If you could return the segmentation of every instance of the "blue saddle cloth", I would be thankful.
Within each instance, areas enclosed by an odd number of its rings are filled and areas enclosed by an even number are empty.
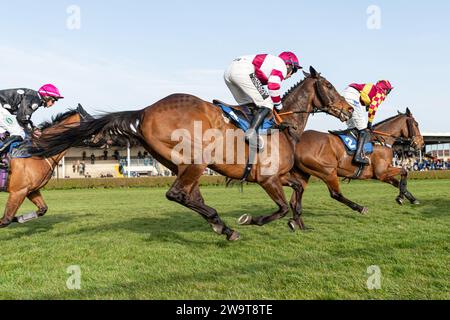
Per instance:
[[[353,135],[349,134],[340,134],[339,136],[342,141],[346,147],[348,151],[352,152],[356,152],[357,146],[357,141],[355,137]],[[373,152],[373,144],[371,143],[366,143],[364,147],[364,153],[367,154],[372,154]]]
[[[30,148],[32,144],[30,139],[25,139],[24,141],[20,142],[15,142],[10,145],[6,154],[9,154],[11,158],[31,158],[32,156],[29,151],[29,147]],[[2,144],[2,142],[0,142],[0,147]]]
[[[246,132],[250,129],[250,125],[249,121],[242,116],[238,114],[235,110],[227,106],[221,104],[216,105],[223,111],[224,115],[228,118],[239,128]],[[261,127],[258,132],[261,134],[269,134],[270,130],[275,128],[276,126],[274,119],[270,120],[266,119]]]

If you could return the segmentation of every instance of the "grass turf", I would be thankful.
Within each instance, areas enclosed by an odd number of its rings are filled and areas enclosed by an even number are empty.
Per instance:
[[[271,213],[275,208],[268,196],[257,186],[247,186],[241,195],[237,188],[211,187],[201,188],[207,203],[215,208],[228,225],[240,231],[242,238],[239,242],[229,243],[223,237],[215,235],[203,219],[195,213],[165,199],[166,189],[135,188],[131,189],[45,191],[44,195],[50,208],[48,215],[42,219],[0,230],[1,255],[0,260],[0,299],[450,299],[450,180],[410,181],[409,189],[422,201],[420,206],[398,206],[394,200],[398,192],[392,187],[375,182],[358,182],[343,186],[344,194],[353,200],[370,208],[369,216],[361,216],[331,199],[323,183],[312,183],[305,195],[304,204],[304,217],[307,225],[315,229],[310,232],[290,233],[286,218],[262,228],[237,226],[236,219],[244,213],[255,215]],[[69,276],[66,269],[72,265],[79,265],[81,269],[81,290],[69,290],[65,284]],[[380,291],[367,289],[368,267],[373,265],[379,266],[382,274]],[[27,202],[20,210],[21,214],[35,209]],[[7,195],[1,194],[1,203],[5,203]]]

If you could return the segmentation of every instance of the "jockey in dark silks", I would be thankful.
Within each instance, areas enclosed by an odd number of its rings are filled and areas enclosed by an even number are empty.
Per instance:
[[[0,154],[7,150],[12,143],[16,142],[20,142],[24,140],[27,134],[32,135],[35,129],[30,117],[38,108],[43,107],[47,108],[53,106],[56,101],[63,98],[57,88],[54,85],[48,84],[43,86],[37,91],[29,89],[16,89],[0,90],[0,132],[8,132],[10,136],[2,143],[0,143]]]

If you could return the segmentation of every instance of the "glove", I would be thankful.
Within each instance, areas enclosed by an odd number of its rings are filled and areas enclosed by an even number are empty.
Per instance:
[[[373,125],[370,121],[367,126],[368,130],[373,131]]]
[[[279,104],[275,104],[274,106],[277,111],[281,111],[283,109],[283,105],[281,103]]]

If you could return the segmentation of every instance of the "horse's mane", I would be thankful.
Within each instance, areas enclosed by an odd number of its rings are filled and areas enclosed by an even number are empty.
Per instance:
[[[397,118],[401,116],[405,116],[407,114],[399,112],[397,115],[393,116],[382,121],[374,125],[375,126],[379,126],[388,122]]]
[[[78,110],[76,109],[71,109],[66,112],[62,113],[60,113],[57,115],[52,117],[51,121],[48,121],[44,122],[40,125],[39,126],[40,130],[44,130],[49,128],[61,122],[69,117],[78,113]]]
[[[308,79],[311,77],[305,77],[305,78],[301,80],[294,85],[286,92],[282,98],[282,102],[284,103],[287,98],[300,86]]]

